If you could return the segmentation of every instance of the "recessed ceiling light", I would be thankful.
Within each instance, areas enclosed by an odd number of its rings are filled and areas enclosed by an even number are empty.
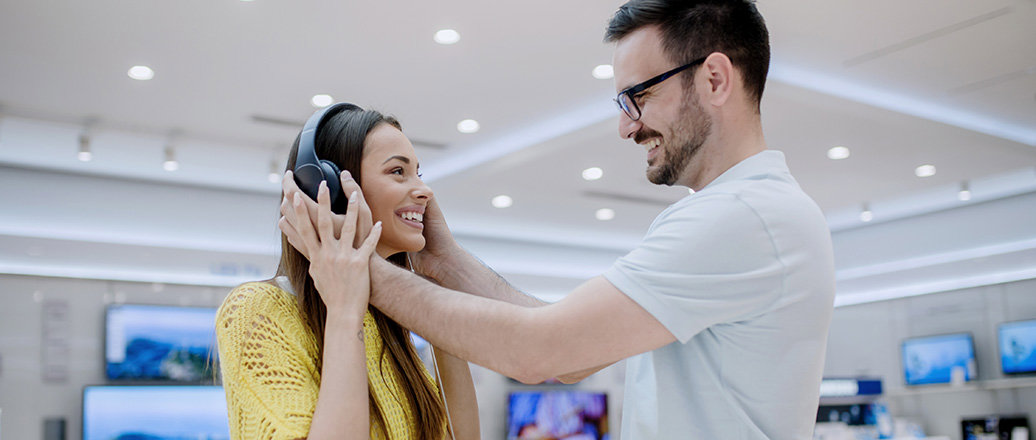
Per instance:
[[[316,94],[311,99],[311,103],[314,107],[319,108],[324,108],[330,105],[334,102],[333,97],[327,94]]]
[[[133,79],[142,81],[151,80],[154,76],[154,72],[151,68],[147,66],[138,65],[130,68],[128,72],[128,76]]]
[[[915,175],[918,177],[928,177],[932,176],[936,174],[936,169],[934,165],[927,164],[919,166],[915,169]]]
[[[592,167],[582,171],[582,178],[589,181],[596,180],[600,179],[603,175],[603,170],[598,167]]]
[[[497,208],[506,208],[512,206],[513,200],[509,196],[505,195],[498,195],[492,199],[492,205]]]
[[[836,146],[828,150],[827,155],[829,159],[836,160],[847,159],[850,155],[850,151],[847,147],[841,146]]]
[[[449,45],[457,43],[459,41],[460,37],[459,33],[455,30],[451,29],[443,29],[436,32],[433,38],[435,42],[445,45]]]
[[[612,65],[608,64],[603,64],[595,67],[592,72],[592,77],[599,79],[609,79],[613,78],[614,73]]]
[[[615,216],[615,211],[611,209],[607,208],[602,208],[595,211],[595,216],[597,220],[604,221],[612,220]]]
[[[477,132],[480,128],[480,124],[476,120],[470,119],[466,119],[461,121],[457,124],[457,129],[459,132],[468,134]]]

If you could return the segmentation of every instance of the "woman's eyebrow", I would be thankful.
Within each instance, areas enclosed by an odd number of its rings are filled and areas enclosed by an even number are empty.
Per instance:
[[[407,164],[411,163],[410,162],[410,159],[404,156],[400,155],[396,155],[390,157],[383,162],[383,164],[384,164],[394,159],[397,159]]]

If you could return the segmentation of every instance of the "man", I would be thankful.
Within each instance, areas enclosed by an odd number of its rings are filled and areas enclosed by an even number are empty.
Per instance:
[[[769,59],[768,32],[754,5],[746,0],[633,0],[618,9],[607,30],[606,41],[615,43],[614,68],[621,117],[618,134],[647,148],[647,179],[656,184],[688,186],[696,191],[660,213],[641,244],[603,274],[584,283],[558,303],[545,304],[516,290],[456,245],[433,202],[425,216],[426,249],[413,257],[416,271],[440,284],[431,283],[380,259],[371,260],[371,304],[442,349],[526,383],[536,383],[552,377],[574,381],[627,357],[621,439],[689,438],[694,439],[811,439],[834,292],[833,261],[830,236],[822,213],[790,175],[781,152],[766,151],[759,110]],[[298,234],[312,233],[312,224],[286,213],[281,227],[298,248]],[[358,188],[354,181],[343,179],[346,193]],[[296,191],[288,178],[286,191]]]

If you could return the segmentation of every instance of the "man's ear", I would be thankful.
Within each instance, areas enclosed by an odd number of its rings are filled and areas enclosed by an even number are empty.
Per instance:
[[[704,80],[707,85],[707,92],[706,101],[713,106],[719,107],[726,104],[733,92],[735,85],[735,70],[730,59],[725,54],[718,52],[714,52],[707,57],[703,64],[702,68],[704,76]]]

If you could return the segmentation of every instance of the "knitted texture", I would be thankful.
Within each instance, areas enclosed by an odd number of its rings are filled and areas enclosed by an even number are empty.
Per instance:
[[[287,440],[307,437],[319,393],[320,372],[317,368],[317,340],[305,324],[294,295],[271,284],[256,282],[239,285],[226,297],[217,314],[216,329],[223,383],[227,398],[231,440]],[[367,370],[369,386],[388,426],[382,426],[372,416],[369,436],[375,440],[416,438],[416,424],[409,397],[402,389],[400,379],[392,368],[387,351],[382,351],[383,341],[372,316],[368,311],[363,323]],[[431,375],[424,369],[426,379],[434,385]],[[366,390],[355,391],[366,394]]]

